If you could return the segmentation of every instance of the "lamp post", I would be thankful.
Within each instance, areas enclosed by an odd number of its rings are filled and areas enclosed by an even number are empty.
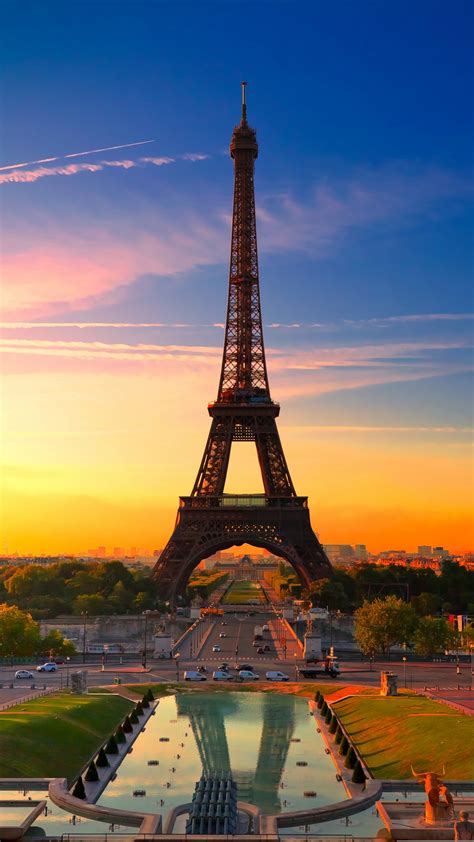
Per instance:
[[[69,687],[69,672],[70,660],[70,656],[66,656],[66,665],[67,669],[66,680],[66,687]]]
[[[87,612],[81,612],[81,616],[83,617],[83,645],[82,660],[83,664],[85,664],[86,654],[86,626]]]
[[[180,654],[179,652],[175,654],[176,672],[176,679],[178,683],[179,681],[179,664]]]
[[[149,609],[142,612],[145,619],[144,634],[144,644],[142,661],[142,665],[145,670],[147,666],[147,629],[148,617]]]
[[[406,675],[406,663],[407,659],[406,656],[403,656],[402,659],[403,663],[404,681],[404,688],[408,687],[407,686]]]
[[[298,671],[299,673],[297,661],[298,653],[296,652],[294,653],[295,663],[295,681],[298,681]]]

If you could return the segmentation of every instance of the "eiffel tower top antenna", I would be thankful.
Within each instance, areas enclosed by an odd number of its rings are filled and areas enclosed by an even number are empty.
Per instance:
[[[245,124],[247,123],[247,115],[246,94],[246,89],[247,83],[246,81],[242,81],[242,123]]]

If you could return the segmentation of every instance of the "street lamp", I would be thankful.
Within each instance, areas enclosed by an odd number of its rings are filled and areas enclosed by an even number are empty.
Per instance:
[[[408,687],[407,686],[406,675],[406,663],[407,659],[406,656],[403,656],[402,659],[403,663],[404,679],[404,688]]]
[[[81,616],[83,617],[83,645],[82,660],[83,664],[85,664],[86,654],[86,626],[87,612],[82,611],[84,612],[81,612]]]
[[[69,687],[69,672],[70,660],[70,656],[66,656],[67,675],[66,678],[66,687]]]
[[[296,652],[294,653],[295,663],[295,681],[298,681],[298,673],[299,673],[297,661],[298,653]]]
[[[179,681],[179,662],[180,654],[179,652],[175,654],[176,672],[176,679],[178,683]]]
[[[142,612],[145,618],[144,637],[144,646],[142,660],[142,665],[145,670],[147,666],[147,628],[149,609]]]

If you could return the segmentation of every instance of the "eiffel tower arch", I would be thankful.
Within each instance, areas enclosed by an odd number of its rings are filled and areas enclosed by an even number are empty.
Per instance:
[[[234,161],[234,194],[227,316],[222,365],[217,400],[208,404],[211,428],[192,493],[189,497],[181,497],[174,530],[154,569],[159,594],[172,602],[184,588],[192,571],[201,560],[220,550],[245,543],[264,548],[288,560],[307,587],[316,579],[332,575],[331,565],[311,526],[307,497],[297,496],[285,458],[276,422],[281,407],[271,399],[265,356],[260,299],[254,185],[254,166],[258,153],[256,131],[248,125],[244,82],[242,88],[242,119],[231,135],[230,154]],[[232,442],[255,442],[265,494],[229,495],[224,492]]]

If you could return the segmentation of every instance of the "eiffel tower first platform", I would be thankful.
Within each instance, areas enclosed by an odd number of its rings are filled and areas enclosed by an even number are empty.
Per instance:
[[[204,453],[191,496],[181,497],[174,530],[154,569],[157,587],[161,597],[174,602],[176,595],[183,591],[191,573],[199,561],[221,550],[246,543],[266,549],[286,559],[294,568],[306,587],[316,579],[332,575],[331,565],[311,526],[307,497],[297,496],[284,455],[276,423],[281,408],[271,399],[265,358],[260,301],[254,185],[254,162],[258,154],[256,132],[247,123],[245,88],[242,84],[242,120],[233,132],[229,152],[234,161],[234,195],[227,316],[222,366],[217,399],[208,405],[211,427]],[[224,489],[231,448],[234,442],[255,442],[265,491],[263,495],[224,495]]]

